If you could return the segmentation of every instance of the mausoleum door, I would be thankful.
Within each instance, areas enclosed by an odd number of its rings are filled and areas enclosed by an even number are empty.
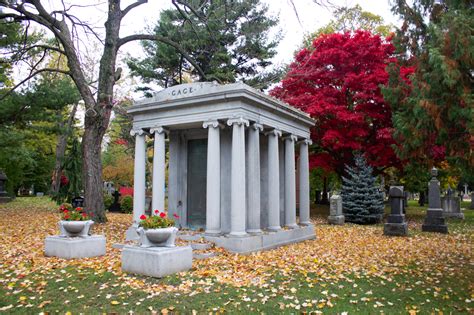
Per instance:
[[[188,154],[187,177],[187,221],[188,227],[194,229],[205,228],[206,222],[206,190],[207,168],[207,139],[196,139],[192,140],[188,140],[188,149],[187,147]]]

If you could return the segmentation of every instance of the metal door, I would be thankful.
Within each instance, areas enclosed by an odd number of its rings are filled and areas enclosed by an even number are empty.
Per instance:
[[[205,228],[206,220],[206,188],[207,166],[207,139],[196,139],[194,140],[188,140],[187,150],[188,152],[187,175],[187,219],[188,227],[194,229]]]

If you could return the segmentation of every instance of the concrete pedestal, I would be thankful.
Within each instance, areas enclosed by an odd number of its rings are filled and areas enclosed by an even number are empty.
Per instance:
[[[160,247],[151,247],[145,248],[138,246],[126,245],[122,251],[122,270],[126,272],[160,278],[175,273],[188,270],[192,267],[192,248],[189,246],[176,247],[172,248]]]
[[[275,248],[280,246],[316,238],[314,227],[312,224],[307,226],[298,226],[292,229],[286,230],[281,229],[275,232],[264,232],[259,235],[249,235],[242,237],[235,237],[221,236],[217,237],[213,236],[205,236],[206,240],[214,243],[219,247],[223,247],[231,252],[243,254]]]
[[[396,216],[390,215],[388,218],[388,222],[384,224],[383,229],[383,234],[391,236],[407,236],[408,234],[408,226],[406,222],[405,221],[405,216]]]
[[[105,255],[106,251],[106,238],[102,235],[94,235],[86,237],[74,237],[52,236],[45,237],[45,256],[52,256],[69,259],[78,258],[95,257]]]
[[[334,216],[330,215],[329,217],[328,215],[328,220],[329,224],[338,225],[343,225],[345,223],[345,219],[344,215],[338,215]]]
[[[441,209],[428,209],[427,211],[427,215],[424,222],[422,226],[422,231],[427,232],[435,232],[448,234],[448,228],[445,222],[445,218],[443,216],[443,210]]]

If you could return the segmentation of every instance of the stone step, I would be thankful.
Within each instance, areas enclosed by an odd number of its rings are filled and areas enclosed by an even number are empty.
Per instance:
[[[215,252],[210,252],[198,253],[193,251],[193,259],[197,259],[198,260],[210,258],[219,255],[219,253]]]
[[[193,250],[206,250],[211,248],[212,246],[213,248],[213,244],[207,243],[190,243],[191,246]]]
[[[202,239],[202,235],[200,234],[179,234],[178,233],[177,238],[186,241],[198,241]]]

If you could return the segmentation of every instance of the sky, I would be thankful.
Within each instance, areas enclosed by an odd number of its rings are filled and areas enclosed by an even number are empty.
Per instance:
[[[316,5],[313,0],[293,0],[294,8],[290,0],[261,0],[269,6],[269,13],[280,18],[280,28],[282,32],[283,38],[278,48],[278,53],[274,60],[277,63],[286,63],[290,62],[293,56],[293,52],[299,47],[305,34],[313,32],[320,27],[328,23],[332,17],[331,8]],[[123,22],[122,30],[124,35],[140,32],[148,25],[153,25],[156,21],[159,12],[165,8],[172,8],[171,1],[161,0],[149,0],[149,3],[135,9],[136,11],[130,14]],[[332,3],[338,6],[346,6],[351,7],[358,4],[365,10],[374,13],[383,17],[385,21],[396,25],[397,21],[390,11],[389,0],[331,0]],[[124,51],[132,53],[137,53],[136,45],[130,45],[133,47],[125,47]],[[295,8],[298,15],[295,12]]]
[[[279,18],[280,24],[275,31],[281,32],[282,39],[277,49],[277,53],[272,62],[277,66],[287,64],[291,62],[295,51],[301,44],[305,34],[311,33],[329,22],[332,18],[331,7],[316,5],[313,0],[260,0],[268,5],[270,14]],[[153,27],[163,9],[172,8],[171,0],[148,0],[148,2],[132,10],[123,20],[120,35],[122,36],[146,32],[147,28]],[[63,0],[67,7],[71,4],[78,5],[71,10],[77,17],[95,27],[99,33],[103,31],[103,24],[106,19],[107,11],[107,0]],[[325,2],[330,1],[333,5],[352,7],[358,4],[366,11],[382,16],[386,23],[398,24],[396,19],[390,12],[389,0],[320,0]],[[82,56],[83,61],[90,59],[89,64],[98,64],[102,47],[98,44],[92,45],[95,39],[91,37],[87,38],[82,34],[81,50],[86,50],[90,51]],[[121,61],[125,55],[129,54],[135,57],[143,57],[144,55],[139,42],[132,42],[122,47],[120,52],[118,65],[124,68],[124,76],[128,73],[127,68]],[[137,79],[128,79],[116,87],[117,97],[129,95],[135,98],[139,96],[133,90],[137,83]],[[48,11],[61,8],[61,0],[42,0]],[[136,0],[122,0],[121,8],[124,8]],[[18,68],[18,73],[14,76],[20,79],[22,70]]]

